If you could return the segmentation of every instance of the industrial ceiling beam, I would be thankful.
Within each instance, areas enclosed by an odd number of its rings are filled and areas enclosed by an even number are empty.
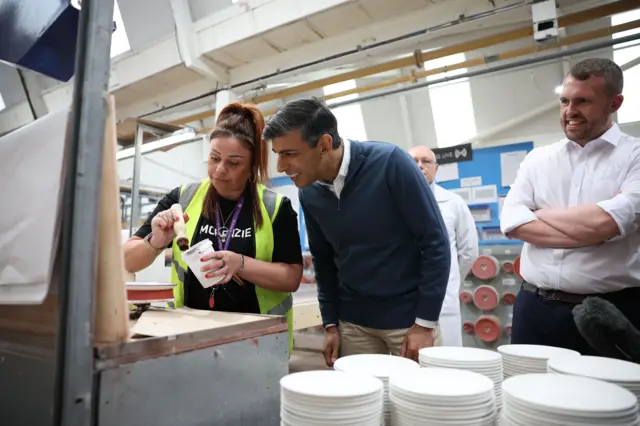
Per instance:
[[[228,83],[229,79],[228,71],[224,68],[200,55],[200,50],[198,46],[198,39],[195,34],[193,27],[193,22],[190,11],[189,5],[187,0],[170,0],[175,26],[178,49],[182,60],[186,67],[207,78],[210,78],[223,84]]]
[[[532,24],[511,31],[457,44],[432,51],[418,51],[411,55],[395,60],[348,72],[259,96],[252,98],[251,102],[257,104],[287,97],[333,84],[400,68],[411,67],[436,59],[460,53],[464,53],[533,36],[534,32]],[[618,2],[604,5],[558,18],[558,27],[568,27],[638,8],[638,0],[623,0]]]
[[[435,85],[456,80],[470,78],[525,67],[532,65],[561,59],[565,56],[579,55],[598,50],[610,48],[616,45],[640,40],[640,33],[635,33],[630,35],[613,39],[611,38],[599,41],[586,45],[576,47],[569,49],[544,55],[538,55],[533,57],[520,59],[512,62],[494,65],[490,67],[472,70],[467,72],[450,77],[444,77],[429,81],[420,82],[413,85],[407,85],[399,87],[386,91],[367,95],[338,102],[330,106],[336,108],[353,104],[390,96],[418,89],[422,89]]]
[[[352,89],[325,96],[322,98],[326,101],[364,92],[372,91],[402,83],[410,83],[426,77],[460,69],[469,68],[492,63],[498,61],[513,59],[536,53],[568,46],[587,41],[593,40],[629,30],[640,28],[640,19],[626,23],[610,27],[603,28],[558,39],[556,44],[539,45],[535,44],[526,47],[508,51],[498,54],[464,61],[457,64],[435,68],[433,69],[413,72],[412,75],[399,77],[374,84],[362,86]]]
[[[466,61],[453,65],[415,72],[408,76],[399,77],[374,84],[362,86],[352,89],[321,97],[325,101],[362,93],[369,92],[404,83],[415,83],[420,79],[460,69],[469,68],[481,65],[492,64],[512,59],[517,59],[535,53],[561,48],[588,41],[635,29],[640,28],[640,19],[611,27],[607,27],[562,38],[556,44],[539,46],[532,46],[520,49],[516,49],[498,54]],[[265,117],[272,115],[276,110],[263,111]],[[635,64],[639,59],[637,58],[629,62]]]
[[[519,59],[527,54],[522,52],[519,56],[509,56],[508,59],[518,59],[511,63],[499,63],[505,62],[507,58],[502,58],[491,63],[493,67],[475,70],[450,78],[443,78],[428,82],[419,83],[398,88],[381,93],[377,93],[330,105],[334,108],[417,89],[423,88],[450,80],[455,80],[461,78],[468,78],[502,71],[561,58],[565,55],[579,54],[601,48],[607,48],[619,43],[624,43],[634,41],[640,38],[640,34],[636,34],[618,39],[601,41],[587,46],[564,50],[547,55],[530,58]],[[612,34],[640,27],[640,19],[610,28],[605,28],[564,38],[557,45],[547,46],[539,52],[553,49],[557,49],[589,40],[597,34]],[[540,115],[548,111],[558,104],[556,100],[540,107],[523,116],[471,138],[468,142],[477,142],[488,137],[492,134],[500,133],[526,120]],[[374,86],[367,86],[343,92],[341,96],[346,96],[346,94],[361,93],[384,87],[385,82]],[[621,66],[624,71],[640,64],[640,58],[636,58]],[[421,76],[443,73],[445,68],[452,70],[453,66],[423,72]],[[211,128],[202,128],[196,132],[202,134],[209,133]],[[267,117],[273,114],[276,110],[263,111],[263,115]],[[469,66],[468,61],[466,66],[462,63],[455,65],[460,68]],[[566,43],[568,38],[571,43]]]
[[[460,53],[464,53],[513,41],[533,36],[533,25],[524,27],[470,41],[457,44],[430,51],[417,51],[412,55],[391,61],[328,77],[248,99],[252,103],[257,104],[280,99],[324,87],[328,85],[407,67],[415,67],[428,61]],[[638,0],[622,0],[617,2],[595,7],[590,9],[566,15],[558,18],[558,27],[563,28],[577,25],[603,18],[619,13],[630,11],[638,7]],[[215,116],[215,110],[209,110],[171,121],[170,124],[181,125],[194,122]],[[400,77],[395,79],[389,80],[389,84],[377,83],[382,86],[372,85],[365,86],[371,90],[396,84],[406,82],[405,77]],[[333,99],[351,94],[361,92],[343,91],[332,95],[325,99]],[[460,68],[479,65],[485,62],[462,66]],[[555,48],[557,44],[552,44],[549,48]],[[437,74],[444,71],[440,70],[432,74]],[[419,78],[419,73],[413,78]],[[455,69],[448,66],[449,70]]]

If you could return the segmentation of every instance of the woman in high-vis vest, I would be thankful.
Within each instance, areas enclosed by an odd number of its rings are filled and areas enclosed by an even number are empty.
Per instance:
[[[208,178],[196,183],[186,184],[171,191],[162,199],[143,225],[124,246],[125,267],[130,272],[137,272],[149,266],[164,249],[170,247],[173,254],[171,279],[176,285],[174,293],[176,307],[186,306],[195,309],[278,315],[286,315],[289,326],[289,351],[292,346],[292,293],[299,288],[303,271],[297,214],[293,209],[289,199],[266,188],[269,151],[261,137],[265,122],[259,110],[253,106],[232,102],[221,111],[212,134],[208,162]],[[190,246],[209,238],[216,252],[205,256],[202,270],[210,277],[223,276],[222,282],[210,288],[204,288],[182,258],[182,253],[174,242],[176,235],[173,229],[174,218],[178,216],[170,207],[177,203],[182,205]]]

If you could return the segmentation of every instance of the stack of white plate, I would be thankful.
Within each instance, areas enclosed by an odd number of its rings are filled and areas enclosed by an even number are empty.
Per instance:
[[[501,399],[503,375],[502,356],[500,353],[489,350],[469,347],[450,347],[442,346],[425,348],[419,351],[419,358],[420,366],[428,367],[452,368],[472,371],[484,375],[491,379],[494,383],[494,389],[496,396],[496,402],[498,409],[501,407]]]
[[[284,377],[280,380],[281,396],[281,408],[280,413],[282,426],[326,426],[340,425],[347,426],[379,426],[381,422],[383,406],[383,384],[379,379],[368,376],[328,370],[330,371],[310,371],[291,374]]]
[[[392,425],[397,426],[415,426],[419,425],[438,426],[494,426],[496,419],[496,407],[494,391],[494,384],[492,380],[480,374],[465,370],[434,368],[422,368],[414,372],[402,373],[391,376],[389,383],[390,398],[392,405]]]
[[[391,406],[388,396],[388,385],[389,377],[394,374],[406,371],[415,371],[420,369],[420,365],[409,359],[391,355],[371,354],[365,354],[361,355],[355,355],[339,358],[334,365],[335,370],[351,373],[363,374],[375,377],[381,380],[384,385],[384,403],[383,416],[384,424],[391,425]]]
[[[553,425],[598,426],[614,425],[619,426],[639,426],[638,403],[635,395],[620,386],[594,379],[584,377],[556,374],[527,374],[505,379],[503,386],[503,407],[500,426],[530,426]]]
[[[551,358],[570,356],[574,357],[581,356],[578,352],[571,350],[549,346],[516,344],[502,345],[497,348],[498,352],[502,354],[504,379],[521,374],[538,373],[547,373],[547,361]]]
[[[640,365],[631,362],[609,358],[590,356],[579,356],[581,357],[567,359],[566,357],[552,358],[548,360],[548,373],[564,374],[594,378],[616,384],[630,390],[640,401]]]

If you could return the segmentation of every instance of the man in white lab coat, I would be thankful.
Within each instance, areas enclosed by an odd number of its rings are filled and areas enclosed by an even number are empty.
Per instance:
[[[434,152],[426,146],[416,146],[409,150],[409,154],[413,157],[433,190],[434,194],[447,228],[451,250],[451,264],[449,280],[445,298],[439,320],[442,342],[442,346],[462,346],[462,326],[459,297],[460,283],[467,275],[478,255],[478,238],[474,220],[469,209],[464,201],[460,196],[441,187],[434,182],[438,167]]]

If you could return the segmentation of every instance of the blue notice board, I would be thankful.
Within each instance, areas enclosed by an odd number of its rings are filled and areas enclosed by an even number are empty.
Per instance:
[[[437,183],[447,190],[456,190],[461,188],[461,179],[470,178],[481,178],[481,186],[495,185],[498,199],[505,197],[509,191],[510,186],[502,186],[501,159],[501,154],[512,152],[530,152],[534,147],[533,141],[493,147],[474,149],[472,161],[458,163],[458,179]],[[476,204],[470,201],[469,206],[473,213],[476,209],[489,210],[491,217],[489,221],[477,222],[477,226],[479,233],[480,245],[503,244],[522,244],[522,241],[510,240],[504,238],[487,240],[483,239],[484,232],[489,231],[496,235],[500,226],[499,217],[499,202],[480,203]]]

